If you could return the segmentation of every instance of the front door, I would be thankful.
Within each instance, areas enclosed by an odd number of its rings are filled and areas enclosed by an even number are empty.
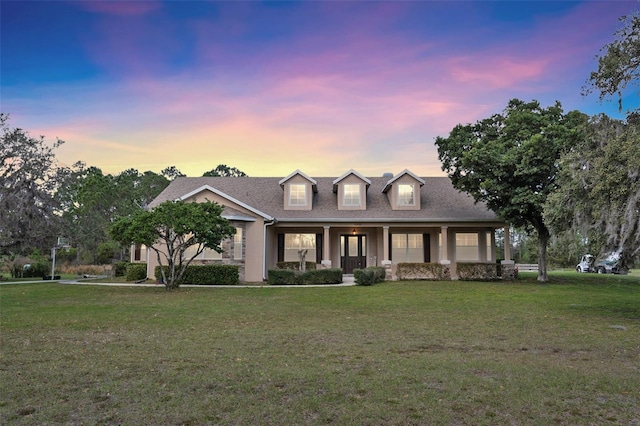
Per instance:
[[[353,270],[366,267],[366,235],[341,235],[341,263],[344,274],[353,274]]]

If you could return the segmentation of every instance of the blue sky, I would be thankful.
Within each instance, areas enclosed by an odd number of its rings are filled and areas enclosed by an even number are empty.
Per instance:
[[[474,122],[504,109],[509,99],[538,100],[546,107],[559,100],[566,111],[577,109],[589,114],[604,112],[620,119],[616,101],[600,103],[596,95],[583,97],[580,90],[596,66],[595,56],[621,25],[617,18],[638,9],[638,1],[497,1],[349,2],[81,1],[1,1],[1,111],[11,115],[10,125],[28,130],[32,135],[67,141],[56,153],[65,165],[80,160],[114,174],[129,168],[158,171],[173,164],[189,176],[197,176],[221,163],[236,167],[252,176],[285,176],[298,169],[312,176],[339,176],[352,168],[369,177],[408,169],[422,176],[441,175],[434,138],[447,135],[456,124]],[[640,106],[637,94],[631,93],[624,100],[626,107]]]

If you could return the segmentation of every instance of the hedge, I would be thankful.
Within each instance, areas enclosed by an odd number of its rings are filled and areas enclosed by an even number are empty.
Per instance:
[[[498,280],[499,278],[497,265],[494,263],[457,263],[457,274],[460,280],[471,280],[475,281],[482,280],[488,281],[493,280]]]
[[[299,270],[300,266],[300,262],[298,261],[283,261],[281,262],[277,262],[276,264],[276,268],[278,269]],[[305,263],[306,270],[315,270],[316,268],[316,263],[307,261]]]
[[[436,263],[399,263],[396,270],[396,274],[399,280],[451,280],[449,266]]]
[[[188,266],[182,278],[178,284],[207,285],[237,285],[239,282],[239,270],[237,265],[219,264],[210,264],[208,265],[192,265]],[[160,266],[156,266],[155,271],[155,277],[158,281],[162,281],[162,276]],[[164,266],[166,275],[169,274],[168,266]]]
[[[338,284],[343,282],[342,275],[342,269],[338,268],[329,268],[327,269],[314,269],[303,272],[286,269],[274,269],[268,271],[268,284],[273,285],[299,285],[322,284]]]
[[[131,263],[126,266],[125,281],[134,281],[145,280],[147,277],[147,263]]]
[[[113,268],[115,278],[116,277],[125,276],[127,268],[130,263],[131,262],[124,261],[120,261],[122,262],[118,262],[114,263]]]
[[[356,285],[368,286],[372,285],[376,283],[381,282],[385,280],[386,272],[384,267],[369,267],[362,269],[354,269],[354,277]]]

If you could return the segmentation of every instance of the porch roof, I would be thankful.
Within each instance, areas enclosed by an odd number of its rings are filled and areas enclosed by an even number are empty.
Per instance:
[[[455,189],[452,185],[448,177],[423,177],[424,183],[420,188],[421,210],[393,210],[387,195],[383,190],[389,181],[388,177],[369,177],[371,190],[367,194],[366,210],[339,210],[337,196],[333,190],[335,178],[327,177],[313,178],[317,183],[317,191],[313,195],[313,207],[311,211],[285,210],[283,193],[280,184],[283,179],[275,177],[181,177],[174,180],[148,207],[153,207],[165,201],[178,199],[203,187],[209,186],[226,195],[230,198],[278,220],[287,221],[315,222],[332,221],[340,222],[349,220],[365,222],[379,221],[392,222],[421,222],[450,221],[454,222],[471,221],[487,222],[492,221],[501,222],[494,213],[483,203],[475,203],[472,197]]]

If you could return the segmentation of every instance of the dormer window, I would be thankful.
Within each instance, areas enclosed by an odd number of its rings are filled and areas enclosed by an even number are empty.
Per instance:
[[[382,191],[387,194],[391,206],[393,210],[421,210],[421,188],[425,183],[424,179],[417,176],[411,172],[405,169],[405,170],[392,178],[388,181]]]
[[[397,197],[398,206],[415,206],[415,191],[414,184],[399,184],[398,187],[398,199]]]
[[[312,210],[313,200],[313,194],[317,192],[317,181],[298,170],[279,181],[279,185],[282,187],[284,196],[283,198],[285,210],[299,210],[308,211]]]
[[[289,205],[294,206],[306,206],[307,202],[306,189],[306,184],[291,184],[289,190],[290,197],[289,201]]]
[[[352,169],[333,181],[333,192],[337,194],[337,202],[339,210],[366,210],[367,201],[366,196],[366,192],[372,181]]]
[[[343,204],[344,206],[357,207],[361,205],[361,197],[360,190],[361,186],[358,184],[344,184]]]

